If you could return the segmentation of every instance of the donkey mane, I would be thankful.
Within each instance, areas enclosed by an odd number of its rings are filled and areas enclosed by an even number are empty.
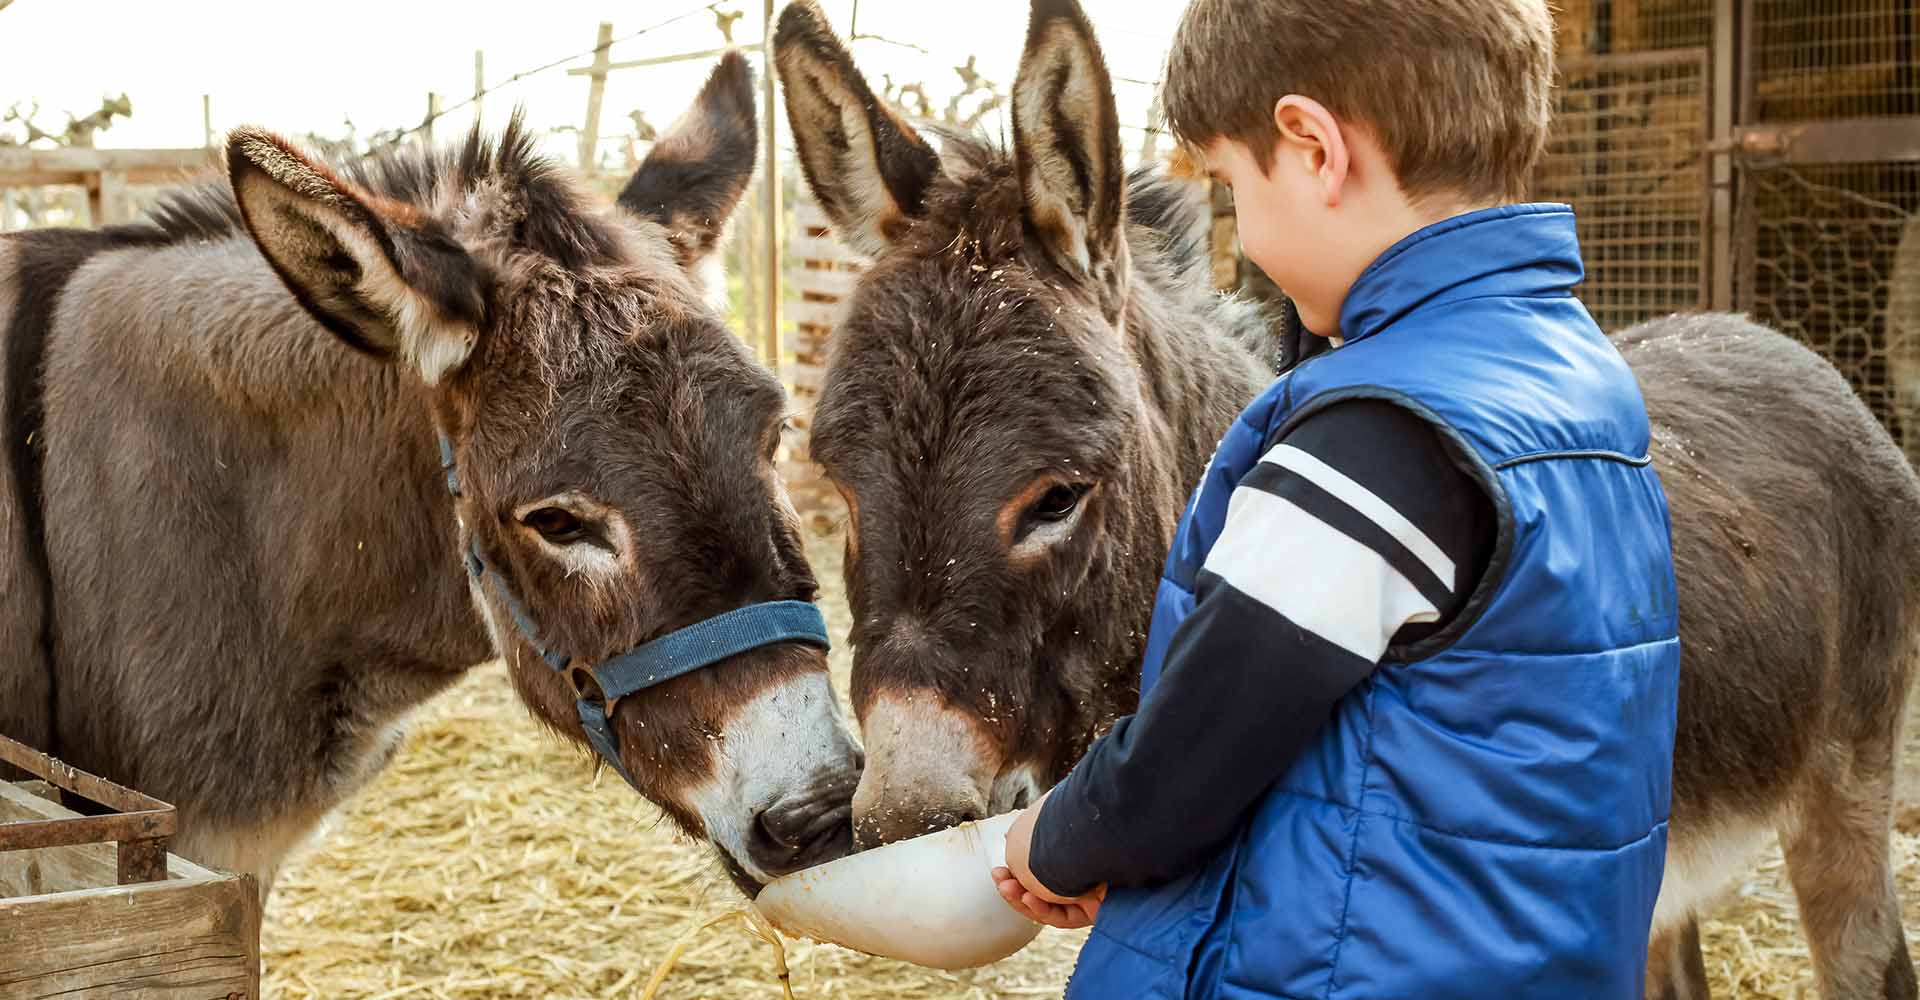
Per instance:
[[[1168,173],[1161,165],[1146,165],[1130,170],[1127,180],[1128,245],[1136,277],[1164,301],[1164,315],[1181,318],[1176,336],[1227,342],[1271,365],[1279,360],[1278,324],[1269,307],[1238,295],[1223,294],[1212,285],[1210,199],[1198,183]],[[924,135],[937,136],[947,178],[930,186],[918,222],[902,242],[924,253],[941,249],[958,250],[963,244],[983,261],[1015,258],[1030,238],[1019,208],[1021,195],[1013,155],[1003,144],[985,135],[918,123]]]
[[[514,243],[570,269],[625,257],[616,224],[607,221],[558,164],[536,151],[537,136],[517,110],[504,131],[495,138],[474,127],[459,145],[436,148],[408,146],[334,160],[328,165],[340,176],[375,197],[425,209],[451,194],[464,194],[490,183],[514,194],[523,212],[513,230]],[[143,222],[132,227],[154,244],[169,244],[249,238],[235,196],[225,177],[210,175],[166,192],[148,211]]]

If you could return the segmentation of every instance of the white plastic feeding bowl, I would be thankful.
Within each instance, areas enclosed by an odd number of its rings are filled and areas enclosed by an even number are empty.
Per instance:
[[[985,965],[1017,952],[1034,938],[1041,927],[1014,911],[998,894],[990,870],[1005,863],[1005,835],[1018,813],[1010,813],[866,851],[779,878],[762,889],[754,904],[770,922],[786,933],[938,969],[955,970]]]

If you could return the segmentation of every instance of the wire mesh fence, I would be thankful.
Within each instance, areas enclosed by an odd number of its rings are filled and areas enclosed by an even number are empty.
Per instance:
[[[1920,442],[1920,309],[1914,300],[1920,299],[1920,164],[1870,163],[1814,166],[1748,166],[1741,174],[1736,300],[1759,321],[1799,338],[1835,364],[1914,455]]]
[[[1650,52],[1676,48],[1704,47],[1711,41],[1713,29],[1713,0],[1562,0],[1556,4],[1558,49],[1562,60],[1587,56]]]
[[[1752,0],[1752,121],[1788,121],[1920,114],[1920,59],[1916,59],[1916,44],[1920,42],[1920,7],[1911,0]]]
[[[1883,137],[1912,134],[1920,119],[1920,0],[1565,0],[1558,11],[1562,71],[1552,140],[1536,184],[1536,195],[1574,204],[1589,271],[1580,293],[1603,326],[1615,328],[1667,312],[1703,308],[1716,281],[1731,291],[1733,307],[1800,339],[1832,361],[1916,457],[1920,449],[1920,162]],[[1741,148],[1725,128],[1778,127],[1785,143],[1761,152]],[[1714,205],[1714,157],[1729,157],[1732,197]],[[1731,229],[1731,246],[1711,247],[1715,224]],[[1715,99],[1724,110],[1716,134]]]
[[[1536,197],[1574,204],[1588,278],[1578,291],[1603,328],[1615,328],[1699,305],[1706,275],[1703,242],[1706,118],[1705,85],[1707,58],[1704,49],[1683,49],[1655,53],[1593,56],[1563,60],[1550,147],[1535,180]]]

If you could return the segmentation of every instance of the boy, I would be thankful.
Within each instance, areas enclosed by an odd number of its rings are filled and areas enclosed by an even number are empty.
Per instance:
[[[1068,996],[1638,1000],[1664,858],[1679,651],[1666,499],[1647,458],[1648,420],[1633,376],[1569,290],[1583,275],[1570,209],[1519,203],[1548,131],[1553,25],[1543,0],[1194,0],[1174,40],[1164,97],[1170,125],[1234,191],[1244,251],[1293,297],[1304,325],[1336,345],[1283,375],[1229,430],[1180,522],[1153,617],[1138,714],[1122,721],[1010,831],[999,890],[1016,909],[1059,927],[1095,923]]]

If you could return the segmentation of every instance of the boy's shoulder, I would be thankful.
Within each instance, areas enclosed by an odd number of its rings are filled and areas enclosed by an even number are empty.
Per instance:
[[[1347,398],[1376,397],[1393,401],[1429,420],[1447,425],[1474,442],[1489,462],[1557,447],[1589,447],[1599,450],[1643,450],[1648,433],[1645,405],[1632,370],[1576,298],[1565,296],[1552,299],[1480,297],[1432,307],[1382,333],[1348,343],[1295,368],[1260,400],[1275,406],[1263,416],[1276,427],[1297,421],[1300,416]]]

